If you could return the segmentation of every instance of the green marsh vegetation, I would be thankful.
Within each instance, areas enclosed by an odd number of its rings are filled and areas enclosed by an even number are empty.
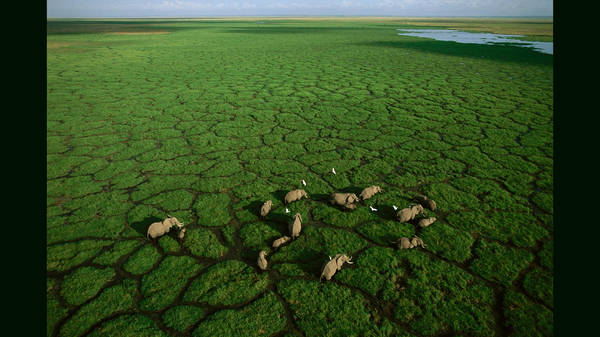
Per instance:
[[[497,336],[551,336],[553,322],[553,57],[523,48],[451,43],[397,35],[396,28],[457,25],[510,30],[530,36],[548,36],[547,23],[491,22],[407,22],[400,19],[245,19],[222,20],[48,20],[47,64],[47,336],[297,336]],[[437,201],[436,222],[426,229],[394,221],[392,204],[404,208],[418,192]],[[325,202],[333,191],[356,192],[373,184],[384,189],[353,212],[344,212]],[[176,216],[189,228],[182,243],[175,230],[152,243],[145,238],[148,225],[168,215]],[[346,265],[327,283],[319,283],[320,266],[337,252],[354,256],[355,265]],[[298,211],[306,224],[297,240],[276,250],[270,248],[273,239],[287,234],[287,225]],[[391,241],[418,233],[428,247],[399,251]],[[301,187],[304,178],[309,198],[290,204],[287,214],[281,200],[287,191]],[[261,273],[256,266],[257,253],[268,249],[269,271]],[[273,210],[264,220],[257,217],[261,204],[273,199]]]

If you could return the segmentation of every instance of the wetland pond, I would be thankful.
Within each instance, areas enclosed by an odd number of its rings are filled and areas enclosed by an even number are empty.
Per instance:
[[[470,43],[496,45],[506,45],[531,48],[537,51],[548,54],[553,54],[553,42],[526,41],[514,39],[525,36],[521,35],[510,35],[504,34],[482,33],[467,32],[447,29],[396,29],[399,31],[398,35],[428,38],[443,41],[452,41],[460,43]]]

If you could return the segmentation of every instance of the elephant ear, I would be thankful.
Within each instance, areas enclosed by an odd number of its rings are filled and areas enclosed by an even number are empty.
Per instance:
[[[163,223],[164,225],[169,227],[169,228],[173,226],[173,222],[171,218],[168,218],[164,220]]]

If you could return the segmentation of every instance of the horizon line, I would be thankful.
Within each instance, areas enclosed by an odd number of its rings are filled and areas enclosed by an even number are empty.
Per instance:
[[[242,17],[246,18],[253,17],[270,17],[274,18],[285,17],[289,18],[308,17],[334,18],[338,17],[351,18],[355,17],[360,18],[553,18],[553,15],[479,15],[465,16],[443,15],[428,15],[420,16],[416,15],[408,16],[384,15],[229,15],[207,16],[163,16],[149,15],[147,16],[112,16],[92,17],[88,16],[76,17],[47,17],[47,19],[105,19],[109,18],[132,19],[152,18],[171,19],[181,19],[230,18],[235,18]]]

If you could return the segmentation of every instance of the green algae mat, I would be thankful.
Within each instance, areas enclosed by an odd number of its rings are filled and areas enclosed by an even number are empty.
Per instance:
[[[220,20],[93,20],[47,21],[47,336],[548,336],[553,334],[553,56],[518,47],[460,44],[397,35],[397,28],[415,28],[400,22],[368,20]],[[437,202],[436,222],[426,228],[396,221],[393,207],[406,208],[419,193]],[[374,184],[384,190],[349,213],[326,202],[333,191],[357,193]],[[186,236],[180,241],[176,229],[154,241],[146,238],[147,227],[170,214],[186,224]],[[351,255],[356,264],[346,265],[328,282],[319,281],[321,266],[335,254]],[[300,213],[304,223],[300,237],[277,249],[270,248],[273,240],[286,234],[294,213]],[[417,234],[427,247],[399,250],[392,241]],[[284,206],[286,192],[303,187],[310,197]],[[255,264],[260,250],[267,250],[268,269],[262,273]],[[262,203],[273,200],[273,210],[264,218],[258,217]]]

